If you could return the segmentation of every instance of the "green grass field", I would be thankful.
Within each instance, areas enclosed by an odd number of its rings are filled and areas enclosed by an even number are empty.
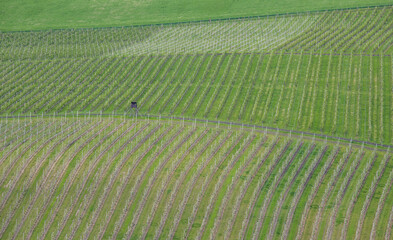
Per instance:
[[[180,22],[196,20],[226,18],[250,16],[257,16],[281,13],[292,13],[317,10],[333,9],[371,6],[391,4],[391,0],[348,0],[344,1],[334,0],[319,0],[315,1],[307,0],[297,0],[293,1],[285,0],[273,1],[262,0],[264,1],[251,0],[239,1],[233,0],[229,1],[219,0],[210,1],[204,0],[195,1],[177,0],[136,0],[126,1],[122,0],[108,1],[68,0],[70,1],[59,0],[53,1],[41,0],[37,1],[25,0],[14,1],[4,0],[0,12],[0,30],[4,31],[19,30],[73,28],[99,27],[114,26],[128,26],[138,24],[154,24],[170,22]]]
[[[393,224],[393,6],[391,1],[299,1],[182,1],[139,1],[2,1],[0,12],[0,239],[277,239],[391,239]],[[138,101],[138,115],[129,108],[134,101]],[[236,17],[232,20],[188,21]],[[369,8],[356,8],[380,4],[391,5]]]
[[[171,22],[180,22],[185,21],[252,16],[258,16],[281,13],[292,13],[318,10],[348,8],[392,4],[391,0],[316,0],[280,0],[276,1],[260,0],[245,0],[241,1],[233,0],[228,1],[220,0],[200,0],[196,1],[176,0],[117,0],[111,1],[97,0],[93,1],[85,0],[58,0],[54,1],[40,0],[35,1],[27,0],[21,0],[15,1],[7,0],[3,0],[0,12],[0,30],[4,31],[17,30],[79,28],[94,27],[117,26],[127,26],[139,24],[157,24]]]

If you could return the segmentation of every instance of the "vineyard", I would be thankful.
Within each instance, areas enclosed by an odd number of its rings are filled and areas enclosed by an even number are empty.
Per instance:
[[[218,22],[123,28],[7,33],[1,33],[0,57],[2,55],[0,112],[4,114],[70,112],[117,112],[122,113],[128,109],[131,101],[139,101],[141,113],[158,115],[194,117],[248,123],[293,129],[389,144],[393,142],[393,83],[383,79],[392,79],[393,21],[393,7],[338,11],[258,19],[244,19]]]
[[[6,62],[2,71],[0,109],[3,114],[53,113],[66,112],[114,112],[122,113],[128,110],[132,100],[138,102],[141,113],[172,116],[182,116],[248,123],[308,131],[389,144],[393,144],[393,82],[383,80],[393,78],[392,64],[393,60],[392,56],[364,56],[329,53],[286,53],[281,51],[262,54],[238,54],[234,53],[193,55],[187,54],[148,56],[90,58],[86,59],[58,59],[54,60]]]
[[[294,13],[228,19],[118,27],[28,31],[0,32],[0,239],[367,239],[391,239],[393,226],[393,6],[374,7]],[[137,111],[129,108],[133,102],[137,102]]]
[[[393,53],[393,6],[387,6],[378,8],[328,11],[313,13],[302,13],[262,17],[244,18],[232,20],[205,21],[185,23],[109,28],[36,31],[12,32],[6,32],[0,33],[0,57],[4,60],[27,60],[70,58],[81,58],[140,55],[185,54],[223,53],[227,52],[236,53],[265,52],[269,51],[302,52],[322,52],[369,54],[379,54],[388,55]]]
[[[36,238],[62,239],[67,238],[85,239],[178,238],[257,238],[261,236],[269,236],[273,238],[324,238],[329,235],[335,239],[355,238],[359,235],[381,238],[390,233],[391,227],[393,194],[389,194],[392,185],[393,173],[390,154],[386,151],[370,150],[362,146],[333,144],[320,140],[284,136],[280,134],[219,127],[132,119],[75,117],[71,118],[10,119],[1,121],[1,188],[0,213],[2,217],[0,237],[5,239]]]

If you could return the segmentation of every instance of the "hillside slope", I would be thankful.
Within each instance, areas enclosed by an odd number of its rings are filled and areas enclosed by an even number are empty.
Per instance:
[[[234,239],[263,236],[306,239],[332,237],[336,239],[373,237],[379,239],[389,236],[393,219],[393,196],[391,191],[393,175],[392,155],[387,152],[371,150],[355,145],[330,144],[320,140],[308,140],[300,137],[266,134],[262,132],[224,127],[142,120],[80,117],[67,117],[0,120],[0,187],[1,198],[0,203],[0,239],[18,239],[23,237],[44,239],[83,238],[117,239],[152,238],[171,239],[180,237]]]
[[[188,23],[180,25],[28,32],[2,33],[0,47],[1,65],[0,114],[80,112],[115,112],[121,114],[128,112],[132,101],[138,101],[140,113],[238,122],[297,130],[387,144],[393,144],[393,56],[393,7],[347,10],[309,14],[291,15],[274,18],[246,19],[205,23]]]

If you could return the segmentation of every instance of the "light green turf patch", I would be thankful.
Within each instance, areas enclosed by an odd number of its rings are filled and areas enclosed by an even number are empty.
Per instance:
[[[74,0],[66,1],[62,0],[50,1],[45,0],[33,1],[29,0],[13,1],[7,0],[2,2],[2,6],[0,12],[0,30],[7,30],[53,29],[66,28],[116,26],[125,26],[137,24],[145,24],[223,18],[238,17],[294,12],[300,12],[314,10],[335,9],[352,7],[371,6],[386,4],[391,4],[391,0],[348,0],[344,1],[336,0],[320,0],[316,1],[308,0],[298,0],[292,1],[288,0],[270,1],[266,0],[260,1],[256,0],[236,1],[213,0],[215,1],[203,0],[196,1],[176,0],[134,0],[130,1],[120,0],[109,1],[101,0],[91,1],[85,0],[81,1]]]

